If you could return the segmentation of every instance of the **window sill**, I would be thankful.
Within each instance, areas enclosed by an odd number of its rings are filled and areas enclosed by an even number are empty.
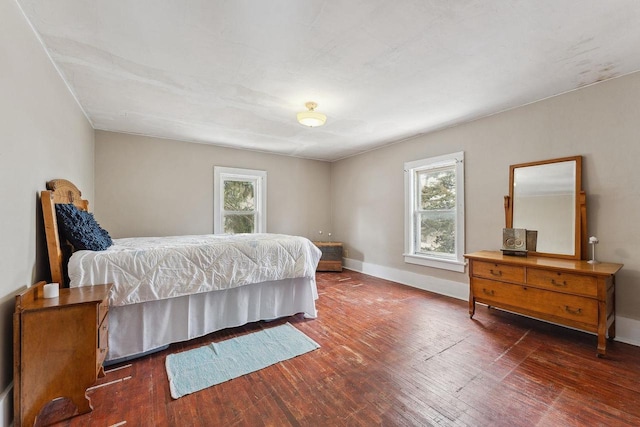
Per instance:
[[[462,262],[455,260],[439,259],[430,257],[426,257],[410,254],[403,254],[405,263],[420,265],[430,267],[448,270],[458,272],[465,272],[466,262]]]

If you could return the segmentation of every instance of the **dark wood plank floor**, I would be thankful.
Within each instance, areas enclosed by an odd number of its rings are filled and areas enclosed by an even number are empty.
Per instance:
[[[481,306],[477,310],[473,320],[469,319],[467,303],[346,270],[342,273],[318,273],[319,318],[307,321],[300,316],[269,323],[258,323],[216,333],[134,361],[129,365],[108,373],[100,382],[121,381],[89,391],[95,411],[53,425],[60,426],[402,426],[595,426],[640,425],[640,348],[617,342],[610,343],[607,359],[596,358],[596,336],[559,327]],[[288,320],[322,346],[318,350],[176,400],[171,399],[164,363],[167,354],[278,324]],[[44,410],[39,421],[45,424],[70,408],[59,400]]]

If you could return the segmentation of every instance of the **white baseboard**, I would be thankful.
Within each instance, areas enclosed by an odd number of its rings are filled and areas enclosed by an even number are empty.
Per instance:
[[[452,297],[463,300],[468,300],[469,296],[469,288],[468,279],[464,283],[447,280],[384,266],[364,262],[347,258],[343,258],[343,263],[345,268],[373,276],[443,295]],[[621,342],[637,346],[640,346],[640,320],[622,317],[618,315],[616,317],[616,336],[615,341]]]
[[[616,316],[616,336],[615,341],[618,341],[637,346],[640,346],[640,321],[634,319]]]
[[[469,287],[468,282],[456,282],[393,268],[364,262],[352,259],[344,258],[344,267],[348,269],[395,282],[440,294],[463,300],[468,300],[469,296]]]
[[[13,381],[0,395],[0,426],[4,427],[8,427],[12,425],[13,405]]]

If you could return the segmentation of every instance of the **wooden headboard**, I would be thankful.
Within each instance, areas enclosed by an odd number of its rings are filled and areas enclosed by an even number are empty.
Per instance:
[[[62,179],[56,179],[47,182],[46,185],[47,190],[41,191],[41,200],[50,268],[52,282],[60,283],[61,286],[67,286],[65,275],[65,267],[68,260],[61,245],[58,229],[55,206],[55,204],[68,204],[72,203],[81,210],[88,210],[88,201],[81,198],[81,192],[74,184],[69,181]]]

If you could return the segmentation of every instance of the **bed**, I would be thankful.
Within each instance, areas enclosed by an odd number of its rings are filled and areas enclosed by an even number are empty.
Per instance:
[[[88,201],[82,199],[80,190],[70,181],[59,179],[47,182],[47,190],[40,192],[52,281],[65,286],[87,286],[113,282],[110,298],[109,323],[109,351],[106,359],[108,363],[114,363],[161,349],[172,343],[189,340],[219,330],[261,320],[270,320],[302,313],[309,319],[317,316],[315,302],[318,297],[314,273],[322,252],[304,237],[271,234],[235,235],[172,236],[161,238],[141,238],[113,239],[111,246],[103,251],[74,250],[61,235],[55,205],[66,205],[88,215]]]

